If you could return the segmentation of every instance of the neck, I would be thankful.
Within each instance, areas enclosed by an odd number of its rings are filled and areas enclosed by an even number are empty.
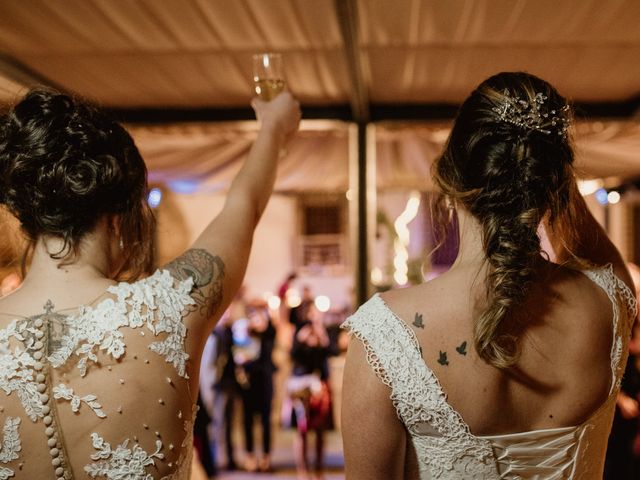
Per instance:
[[[479,270],[486,265],[486,258],[483,247],[482,240],[482,231],[480,223],[470,214],[460,207],[457,212],[459,231],[459,247],[458,254],[454,263],[451,268],[453,269],[472,268]]]
[[[53,237],[42,237],[37,240],[29,269],[23,283],[36,285],[43,282],[49,285],[55,282],[62,285],[99,279],[103,279],[107,277],[109,261],[107,252],[101,235],[89,234],[80,241],[76,255],[71,254],[67,259],[60,259],[52,258],[50,254],[55,254],[61,251],[64,243],[61,239]]]

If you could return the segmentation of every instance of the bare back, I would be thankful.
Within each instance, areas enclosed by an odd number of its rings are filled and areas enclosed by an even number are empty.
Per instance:
[[[555,266],[544,273],[545,281],[534,288],[520,313],[523,321],[528,324],[520,339],[521,357],[512,371],[503,371],[489,365],[480,358],[473,347],[473,321],[478,312],[474,308],[474,297],[482,296],[484,286],[471,271],[451,271],[432,281],[416,287],[388,292],[381,296],[392,311],[414,331],[422,348],[424,360],[437,377],[451,404],[462,416],[475,435],[500,434],[577,425],[597,409],[607,397],[612,383],[610,361],[612,338],[612,305],[605,292],[581,272]]]
[[[514,368],[498,370],[480,358],[473,347],[473,326],[478,298],[484,293],[480,275],[459,267],[424,285],[374,296],[343,324],[353,335],[348,351],[343,388],[343,421],[347,463],[369,478],[415,478],[426,479],[483,478],[550,478],[571,473],[568,478],[601,478],[605,450],[627,352],[629,334],[637,303],[631,290],[610,265],[581,272],[547,264],[518,315],[522,329],[519,337],[521,354]],[[370,435],[375,441],[357,440]]]

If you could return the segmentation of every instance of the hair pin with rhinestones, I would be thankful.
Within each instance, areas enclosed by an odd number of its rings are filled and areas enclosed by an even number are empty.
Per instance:
[[[517,96],[513,97],[509,94],[508,90],[503,90],[504,100],[501,105],[492,108],[492,110],[498,114],[500,120],[517,126],[525,130],[536,131],[548,135],[555,131],[559,135],[566,139],[568,129],[570,124],[568,117],[569,106],[565,105],[559,110],[554,109],[547,111],[545,107],[545,101],[549,98],[541,93],[536,93],[533,101],[529,102]]]

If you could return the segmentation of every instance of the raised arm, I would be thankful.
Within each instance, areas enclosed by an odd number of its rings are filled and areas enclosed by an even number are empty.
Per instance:
[[[272,193],[276,175],[279,155],[286,142],[297,130],[300,119],[299,103],[286,91],[269,103],[254,99],[252,105],[261,124],[261,128],[244,164],[232,183],[222,211],[206,228],[192,246],[184,253],[166,266],[177,279],[192,277],[194,281],[192,296],[196,304],[186,319],[189,328],[197,334],[207,335],[230,301],[241,284],[247,265],[254,231]]]
[[[604,230],[592,215],[584,199],[578,190],[577,185],[573,184],[570,203],[570,213],[573,218],[572,225],[561,217],[551,225],[545,222],[545,230],[556,257],[556,263],[570,262],[576,257],[586,260],[597,265],[612,264],[616,275],[624,281],[631,289],[635,291],[632,281],[621,255]]]

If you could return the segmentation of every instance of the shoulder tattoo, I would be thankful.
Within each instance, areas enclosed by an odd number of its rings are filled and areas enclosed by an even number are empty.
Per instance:
[[[223,281],[225,273],[225,264],[219,256],[215,256],[203,249],[189,249],[182,255],[171,262],[166,267],[175,277],[182,280],[192,277],[193,283],[192,297],[195,301],[200,314],[210,317],[219,309],[223,298]]]

